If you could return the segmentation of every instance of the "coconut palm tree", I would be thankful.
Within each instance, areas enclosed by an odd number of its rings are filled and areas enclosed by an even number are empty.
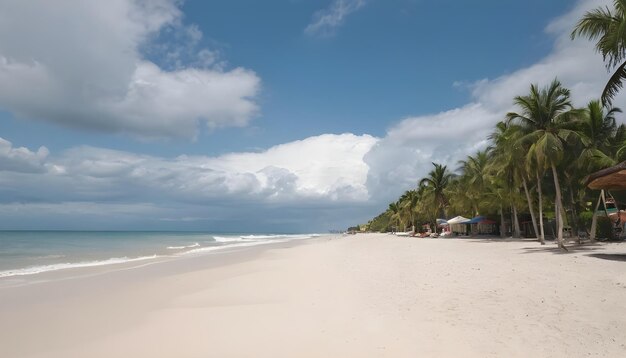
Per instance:
[[[570,91],[562,86],[556,78],[551,84],[540,90],[537,85],[531,85],[530,94],[525,96],[517,96],[513,102],[521,109],[520,113],[511,112],[507,114],[508,121],[517,121],[525,135],[518,140],[522,146],[528,145],[527,162],[536,164],[537,181],[540,186],[541,179],[538,173],[545,169],[551,169],[555,187],[556,197],[555,202],[557,209],[557,242],[560,248],[565,249],[563,238],[563,217],[561,212],[563,207],[557,166],[563,157],[564,143],[577,133],[572,130],[573,124],[572,118],[579,113],[573,107],[570,101]]]
[[[616,163],[626,160],[626,124],[622,124],[617,127],[614,135],[609,138],[609,148],[610,154]]]
[[[503,177],[496,175],[491,175],[489,178],[489,184],[488,189],[484,194],[482,198],[482,205],[497,210],[500,217],[500,229],[499,229],[501,237],[504,238],[506,234],[506,228],[504,216],[504,203],[510,200],[509,191]]]
[[[512,220],[514,227],[514,237],[520,237],[520,229],[517,214],[517,193],[522,182],[525,191],[528,207],[530,212],[534,230],[538,233],[536,221],[531,198],[528,189],[524,159],[525,154],[524,149],[519,143],[522,132],[519,126],[504,122],[500,122],[496,124],[496,129],[489,137],[493,144],[489,149],[491,159],[488,170],[496,176],[501,176],[507,178],[509,192],[509,198],[511,202]]]
[[[397,231],[401,222],[400,206],[398,202],[393,202],[395,203],[390,203],[388,207],[388,211],[390,214],[390,225],[392,226],[392,231]],[[394,227],[396,229],[394,230],[393,229]]]
[[[605,110],[598,100],[589,102],[579,121],[578,131],[582,138],[582,150],[579,156],[579,160],[580,168],[586,172],[593,172],[616,164],[616,158],[612,157],[612,143],[617,133],[618,128],[616,124],[615,113],[621,113],[621,109],[617,108],[610,108]]]
[[[626,78],[626,30],[626,0],[614,0],[613,10],[608,7],[600,7],[586,13],[577,24],[571,34],[572,39],[582,35],[590,40],[597,40],[595,48],[603,57],[608,71],[613,71],[613,75],[610,78],[603,91],[601,98],[604,105],[610,104],[613,98],[623,86],[623,82]]]
[[[420,197],[416,190],[409,190],[404,193],[401,197],[399,201],[400,205],[400,211],[405,219],[406,221],[410,222],[411,228],[414,233],[415,231],[415,215],[418,203],[419,203]]]
[[[447,198],[445,194],[445,189],[449,186],[450,182],[453,177],[452,173],[448,171],[447,166],[435,163],[433,163],[434,169],[429,172],[427,177],[423,178],[419,183],[419,186],[425,186],[432,195],[434,203],[441,217],[446,217],[446,212],[445,210],[448,204]]]
[[[479,215],[479,209],[478,204],[487,184],[487,168],[489,161],[489,156],[486,150],[479,151],[473,156],[469,156],[464,160],[459,161],[459,169],[462,173],[462,180],[466,185],[467,192],[465,194],[470,200],[472,203],[475,217]]]
[[[455,200],[449,200],[448,210],[447,215],[454,216],[460,215],[465,216],[474,216],[478,210],[478,206],[480,198],[473,195],[469,182],[470,178],[461,171],[460,175],[451,180],[444,194],[449,198],[453,198]]]

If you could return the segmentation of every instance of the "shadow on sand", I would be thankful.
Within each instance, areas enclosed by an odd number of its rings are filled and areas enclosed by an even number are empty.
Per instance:
[[[480,243],[503,243],[514,242],[527,243],[535,246],[521,248],[523,254],[538,253],[542,253],[546,252],[558,255],[569,254],[577,254],[602,250],[609,246],[618,245],[624,248],[625,254],[619,254],[589,253],[584,256],[587,256],[606,260],[626,262],[626,241],[618,242],[583,242],[581,245],[571,241],[566,244],[568,251],[565,251],[557,247],[553,239],[547,239],[546,245],[541,246],[536,238],[502,238],[499,236],[482,235],[478,236],[447,237],[443,240],[465,240]]]
[[[619,261],[626,262],[626,253],[622,254],[609,253],[591,253],[594,251],[603,250],[610,246],[618,246],[626,251],[626,242],[586,242],[582,244],[578,244],[571,242],[566,244],[568,251],[561,250],[555,245],[553,241],[548,241],[547,245],[543,246],[529,247],[522,248],[524,254],[531,253],[535,253],[548,252],[561,255],[564,254],[589,253],[584,256],[586,256],[608,260]]]
[[[498,243],[519,242],[534,243],[538,243],[537,239],[533,238],[502,238],[499,236],[472,236],[468,237],[455,237],[455,239],[462,239],[471,240],[478,243]]]
[[[626,241],[618,242],[586,242],[579,244],[571,241],[566,244],[568,252],[558,248],[553,240],[548,239],[545,246],[540,245],[536,238],[521,238],[517,239],[509,238],[502,238],[498,236],[472,236],[468,237],[462,237],[446,238],[446,240],[454,239],[461,240],[466,240],[478,243],[500,243],[515,242],[526,243],[537,246],[521,247],[522,254],[541,253],[551,253],[556,255],[588,253],[585,256],[606,260],[626,262]],[[609,246],[613,246],[618,245],[624,248],[624,254],[610,253],[593,253],[594,251],[603,250]]]
[[[592,254],[585,255],[587,256],[605,260],[616,261],[626,262],[626,253],[624,254],[609,254],[596,253]]]
[[[558,247],[552,242],[548,242],[545,246],[538,245],[537,247],[528,247],[522,248],[524,254],[535,253],[540,253],[547,252],[555,254],[569,254],[602,250],[604,245],[599,243],[572,244],[566,245],[568,251],[563,250]]]

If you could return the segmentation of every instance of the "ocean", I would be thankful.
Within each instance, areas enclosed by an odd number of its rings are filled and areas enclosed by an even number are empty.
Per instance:
[[[33,275],[38,273],[84,267],[112,265],[128,262],[154,260],[158,258],[180,256],[240,247],[253,246],[286,241],[307,239],[319,236],[318,234],[222,234],[199,232],[154,232],[86,231],[0,231],[0,278],[16,276]]]

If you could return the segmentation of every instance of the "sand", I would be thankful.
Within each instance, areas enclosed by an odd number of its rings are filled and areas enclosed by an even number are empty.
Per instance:
[[[300,244],[286,244],[174,260],[132,269],[103,268],[44,275],[29,280],[42,281],[16,287],[0,286],[0,357],[462,357],[626,357],[626,244],[599,244],[582,246],[563,254],[552,244],[543,247],[532,241],[397,238],[390,235],[374,234],[316,239]]]

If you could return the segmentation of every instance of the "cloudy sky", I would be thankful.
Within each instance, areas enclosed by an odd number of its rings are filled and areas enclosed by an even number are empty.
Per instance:
[[[0,229],[122,229],[236,231],[241,232],[322,232],[369,220],[429,170],[431,161],[451,164],[485,146],[486,135],[511,107],[513,96],[525,93],[531,83],[545,84],[557,77],[572,90],[577,106],[597,97],[609,76],[590,42],[568,39],[574,23],[586,11],[610,0],[489,0],[474,2],[458,0],[433,1],[411,0],[233,0],[223,1],[133,0],[85,1],[8,0],[0,2]]]

